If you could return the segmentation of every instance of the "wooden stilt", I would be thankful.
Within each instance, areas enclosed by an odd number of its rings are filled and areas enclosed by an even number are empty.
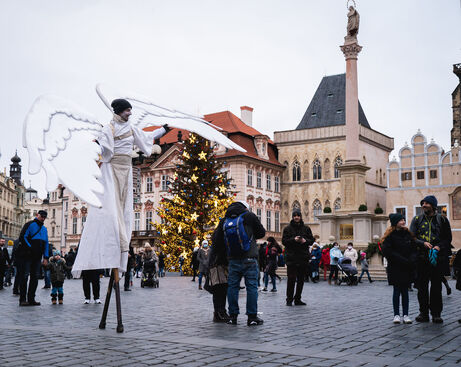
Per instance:
[[[113,269],[114,274],[115,290],[116,301],[117,321],[117,326],[116,330],[120,333],[124,331],[123,323],[122,322],[121,305],[120,292],[119,277],[119,273],[118,269]]]
[[[106,325],[106,320],[108,312],[109,306],[112,290],[114,283],[114,270],[112,270],[107,291],[102,317],[99,326],[100,329],[105,329]]]

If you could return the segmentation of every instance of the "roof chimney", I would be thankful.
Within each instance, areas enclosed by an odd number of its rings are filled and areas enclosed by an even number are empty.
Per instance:
[[[242,106],[240,107],[241,111],[241,120],[246,124],[249,126],[252,126],[252,118],[253,108],[246,106]]]

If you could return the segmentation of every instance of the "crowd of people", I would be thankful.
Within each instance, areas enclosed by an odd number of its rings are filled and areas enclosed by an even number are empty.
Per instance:
[[[246,202],[236,202],[230,205],[213,234],[210,242],[206,240],[193,250],[191,264],[193,273],[192,282],[198,277],[198,290],[205,289],[211,293],[214,307],[213,321],[236,325],[240,310],[238,301],[240,290],[246,289],[247,300],[246,305],[247,325],[260,325],[264,322],[258,315],[258,291],[267,292],[277,292],[277,280],[282,280],[277,273],[278,266],[287,266],[286,306],[306,306],[301,297],[305,281],[319,282],[322,269],[323,279],[330,284],[340,284],[344,281],[351,285],[360,284],[365,274],[372,284],[366,252],[357,252],[352,243],[348,243],[344,253],[337,242],[323,246],[319,244],[319,237],[313,235],[311,229],[304,223],[299,209],[293,210],[291,222],[283,229],[281,245],[274,237],[268,237],[266,242],[258,245],[257,241],[265,236],[266,232],[256,215],[251,212]],[[412,323],[409,313],[409,292],[413,285],[418,291],[419,314],[416,318],[416,322],[429,322],[431,315],[433,323],[442,323],[442,283],[446,284],[447,292],[451,292],[445,277],[450,274],[449,262],[452,257],[451,230],[449,220],[437,212],[437,199],[433,196],[427,196],[420,202],[424,213],[413,218],[410,227],[406,226],[405,218],[399,213],[389,214],[390,225],[380,241],[380,249],[384,257],[389,284],[393,286],[392,304],[394,311],[393,323]],[[11,283],[14,274],[13,294],[19,295],[19,306],[40,306],[35,297],[39,277],[42,273],[46,288],[50,288],[51,304],[64,304],[64,280],[72,278],[71,270],[77,254],[72,249],[64,256],[49,244],[45,223],[47,212],[40,210],[35,219],[25,224],[11,254],[7,250],[4,239],[0,239],[0,290]],[[160,250],[158,254],[147,242],[140,252],[136,254],[130,245],[123,289],[128,292],[133,283],[132,277],[149,279],[153,276],[165,277],[165,254]],[[108,274],[107,269],[81,271],[85,305],[91,303],[91,289],[95,305],[100,303],[100,278]],[[461,290],[461,256],[457,256],[452,265],[458,279],[457,289]],[[178,266],[180,275],[184,275],[185,257],[180,256]],[[361,272],[358,277],[356,264],[360,264]]]

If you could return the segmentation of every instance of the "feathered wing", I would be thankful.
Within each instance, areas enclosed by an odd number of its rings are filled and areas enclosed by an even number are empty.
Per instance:
[[[60,97],[49,95],[45,95],[36,99],[25,120],[23,128],[23,146],[27,149],[29,156],[29,174],[37,174],[42,168],[46,175],[46,189],[50,191],[55,190],[58,184],[62,184],[82,200],[91,205],[100,207],[101,203],[96,194],[103,194],[103,186],[98,180],[101,176],[100,170],[96,162],[101,151],[99,145],[93,141],[99,134],[102,128],[95,118],[84,111],[78,106]]]
[[[130,121],[135,125],[141,128],[149,126],[160,126],[166,124],[171,127],[177,128],[196,133],[206,139],[217,143],[229,149],[235,149],[243,152],[247,151],[229,139],[220,131],[221,129],[211,124],[200,117],[159,106],[151,102],[149,98],[133,93],[117,91],[103,84],[97,84],[96,89],[97,93],[107,107],[112,112],[111,103],[114,99],[123,98],[129,101],[133,107]]]

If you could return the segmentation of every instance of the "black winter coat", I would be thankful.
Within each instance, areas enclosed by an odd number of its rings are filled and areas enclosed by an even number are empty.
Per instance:
[[[417,247],[412,234],[407,230],[403,229],[393,231],[384,241],[382,245],[382,252],[388,262],[387,271],[389,284],[407,288],[414,280],[414,274],[417,258]]]
[[[258,259],[259,252],[256,240],[265,237],[266,231],[257,217],[254,213],[248,211],[242,203],[238,202],[233,202],[228,208],[225,215],[225,218],[221,219],[216,230],[215,239],[213,245],[219,247],[225,247],[223,224],[226,218],[235,218],[246,212],[246,213],[243,217],[244,225],[247,235],[252,239],[251,242],[250,249],[242,255],[238,259],[251,258]]]
[[[66,276],[66,272],[67,270],[71,270],[71,267],[66,265],[66,261],[62,258],[61,257],[58,261],[55,257],[51,257],[45,269],[50,270],[50,279],[52,283],[59,282],[64,282]]]
[[[303,221],[296,223],[292,220],[291,220],[290,224],[284,228],[282,238],[282,243],[285,248],[285,259],[287,266],[301,264],[307,264],[309,260],[310,256],[309,252],[309,248],[315,241],[311,231],[310,227],[306,226]],[[304,243],[297,242],[295,239],[296,236],[300,236],[307,241]]]
[[[7,264],[11,265],[11,262],[9,254],[7,248],[3,247],[5,248],[0,249],[0,267],[4,268]]]

